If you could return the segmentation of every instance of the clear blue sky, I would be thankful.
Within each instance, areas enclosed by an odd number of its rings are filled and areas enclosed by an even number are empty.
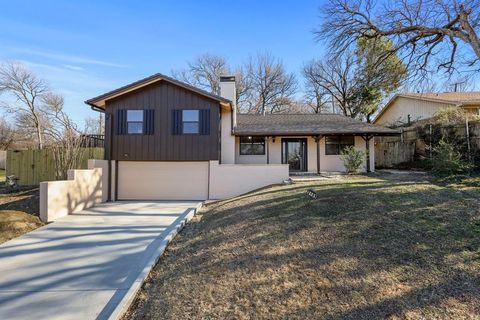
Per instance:
[[[15,60],[23,62],[49,82],[53,89],[65,96],[67,110],[77,122],[81,123],[85,117],[95,115],[82,101],[156,72],[170,74],[172,70],[185,67],[186,62],[203,53],[211,53],[225,56],[231,65],[238,65],[257,52],[268,52],[282,59],[289,71],[298,73],[304,61],[323,55],[322,45],[315,42],[312,30],[320,23],[319,10],[322,0],[292,1],[230,1],[224,0],[206,1],[56,1],[4,1],[1,6],[0,27],[0,60]]]

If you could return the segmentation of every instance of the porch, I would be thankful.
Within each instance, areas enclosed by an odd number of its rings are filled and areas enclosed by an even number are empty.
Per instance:
[[[338,114],[270,114],[264,115],[238,114],[237,119],[237,125],[234,130],[235,140],[235,163],[242,164],[288,164],[291,173],[299,172],[303,173],[346,172],[340,153],[349,145],[366,154],[362,172],[370,172],[375,170],[374,147],[374,136],[381,136],[400,135],[399,131],[367,123]]]
[[[365,152],[366,157],[362,172],[371,172],[375,170],[374,149],[374,137],[371,135],[325,135],[303,136],[255,136],[237,136],[235,140],[235,163],[240,164],[289,164],[290,175],[341,173],[346,171],[340,154],[343,149],[348,146],[353,146],[358,150]]]

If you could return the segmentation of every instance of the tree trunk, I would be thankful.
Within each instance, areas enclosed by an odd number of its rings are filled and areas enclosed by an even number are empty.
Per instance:
[[[470,23],[469,18],[470,12],[466,12],[464,5],[462,5],[464,4],[460,5],[460,24],[467,34],[467,39],[462,39],[466,42],[469,43],[478,58],[480,59],[480,41],[475,30]]]
[[[38,145],[38,149],[43,149],[43,139],[41,131],[41,127],[40,124],[37,124],[36,129],[37,133]]]

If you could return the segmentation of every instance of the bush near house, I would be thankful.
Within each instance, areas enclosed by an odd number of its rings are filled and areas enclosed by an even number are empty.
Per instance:
[[[438,145],[433,148],[433,153],[431,161],[430,160],[431,166],[430,164],[433,173],[439,176],[448,177],[452,177],[457,175],[469,173],[473,166],[463,159],[460,153],[457,149],[453,144],[449,143],[442,139],[439,141]]]
[[[340,158],[342,159],[347,172],[348,173],[356,173],[358,172],[365,161],[366,156],[364,152],[356,149],[356,148],[352,146],[347,146],[349,147],[344,148],[341,154]]]

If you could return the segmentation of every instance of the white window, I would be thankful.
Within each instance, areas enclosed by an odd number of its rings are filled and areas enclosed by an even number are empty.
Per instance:
[[[142,110],[127,110],[127,133],[130,134],[143,134],[144,122],[144,111]]]
[[[185,134],[199,134],[199,110],[183,110],[182,113],[182,133]]]

